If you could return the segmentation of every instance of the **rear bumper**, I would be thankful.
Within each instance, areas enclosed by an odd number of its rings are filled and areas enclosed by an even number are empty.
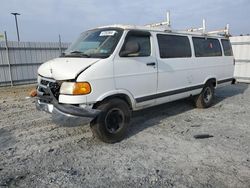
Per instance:
[[[101,112],[98,110],[93,109],[89,108],[83,108],[71,105],[65,104],[52,103],[48,103],[42,102],[39,98],[36,102],[36,106],[37,110],[44,111],[51,114],[53,122],[54,122],[59,125],[64,126],[77,126],[89,123],[92,120]]]

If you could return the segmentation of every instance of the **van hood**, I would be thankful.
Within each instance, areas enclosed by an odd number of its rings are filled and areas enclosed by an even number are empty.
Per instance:
[[[64,80],[75,79],[79,73],[93,64],[100,60],[99,58],[55,58],[55,59],[48,61],[42,64],[38,69],[38,74],[45,77],[52,78],[56,80]]]

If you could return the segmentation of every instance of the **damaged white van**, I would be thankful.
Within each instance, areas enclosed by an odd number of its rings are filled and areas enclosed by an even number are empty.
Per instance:
[[[137,110],[188,97],[193,96],[196,106],[200,108],[208,108],[212,103],[215,88],[221,85],[233,83],[234,60],[230,43],[227,37],[221,35],[190,31],[174,31],[164,27],[144,26],[114,25],[101,27],[83,32],[80,36],[65,52],[62,56],[44,63],[38,68],[38,99],[36,105],[38,109],[51,113],[54,121],[63,125],[80,125],[89,122],[94,135],[105,142],[112,143],[122,140],[126,135],[131,117],[131,112]]]

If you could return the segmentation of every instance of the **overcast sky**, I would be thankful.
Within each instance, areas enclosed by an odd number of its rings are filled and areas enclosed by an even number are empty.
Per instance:
[[[21,41],[57,41],[60,33],[62,37],[62,41],[69,42],[73,40],[83,31],[87,29],[99,26],[111,24],[134,24],[143,25],[149,23],[163,21],[166,15],[166,10],[170,10],[171,16],[172,27],[176,29],[185,29],[191,27],[196,27],[200,26],[202,22],[202,18],[206,18],[207,26],[210,30],[223,27],[228,23],[230,24],[230,30],[233,35],[245,34],[250,33],[250,0],[211,0],[207,1],[203,0],[175,0],[171,1],[163,0],[0,0],[0,32],[7,31],[9,40],[17,40],[14,16],[9,13],[14,12],[18,12],[21,14],[18,19]]]

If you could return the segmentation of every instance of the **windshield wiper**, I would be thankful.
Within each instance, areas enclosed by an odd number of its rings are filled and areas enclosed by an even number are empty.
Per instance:
[[[77,51],[72,51],[68,54],[65,54],[65,56],[75,56],[84,57],[88,57],[89,59],[90,55],[83,53],[85,52]]]
[[[112,54],[101,53],[97,53],[95,54],[91,54],[91,57],[98,58],[107,58]]]
[[[65,52],[63,52],[58,56],[61,57],[65,57]]]

